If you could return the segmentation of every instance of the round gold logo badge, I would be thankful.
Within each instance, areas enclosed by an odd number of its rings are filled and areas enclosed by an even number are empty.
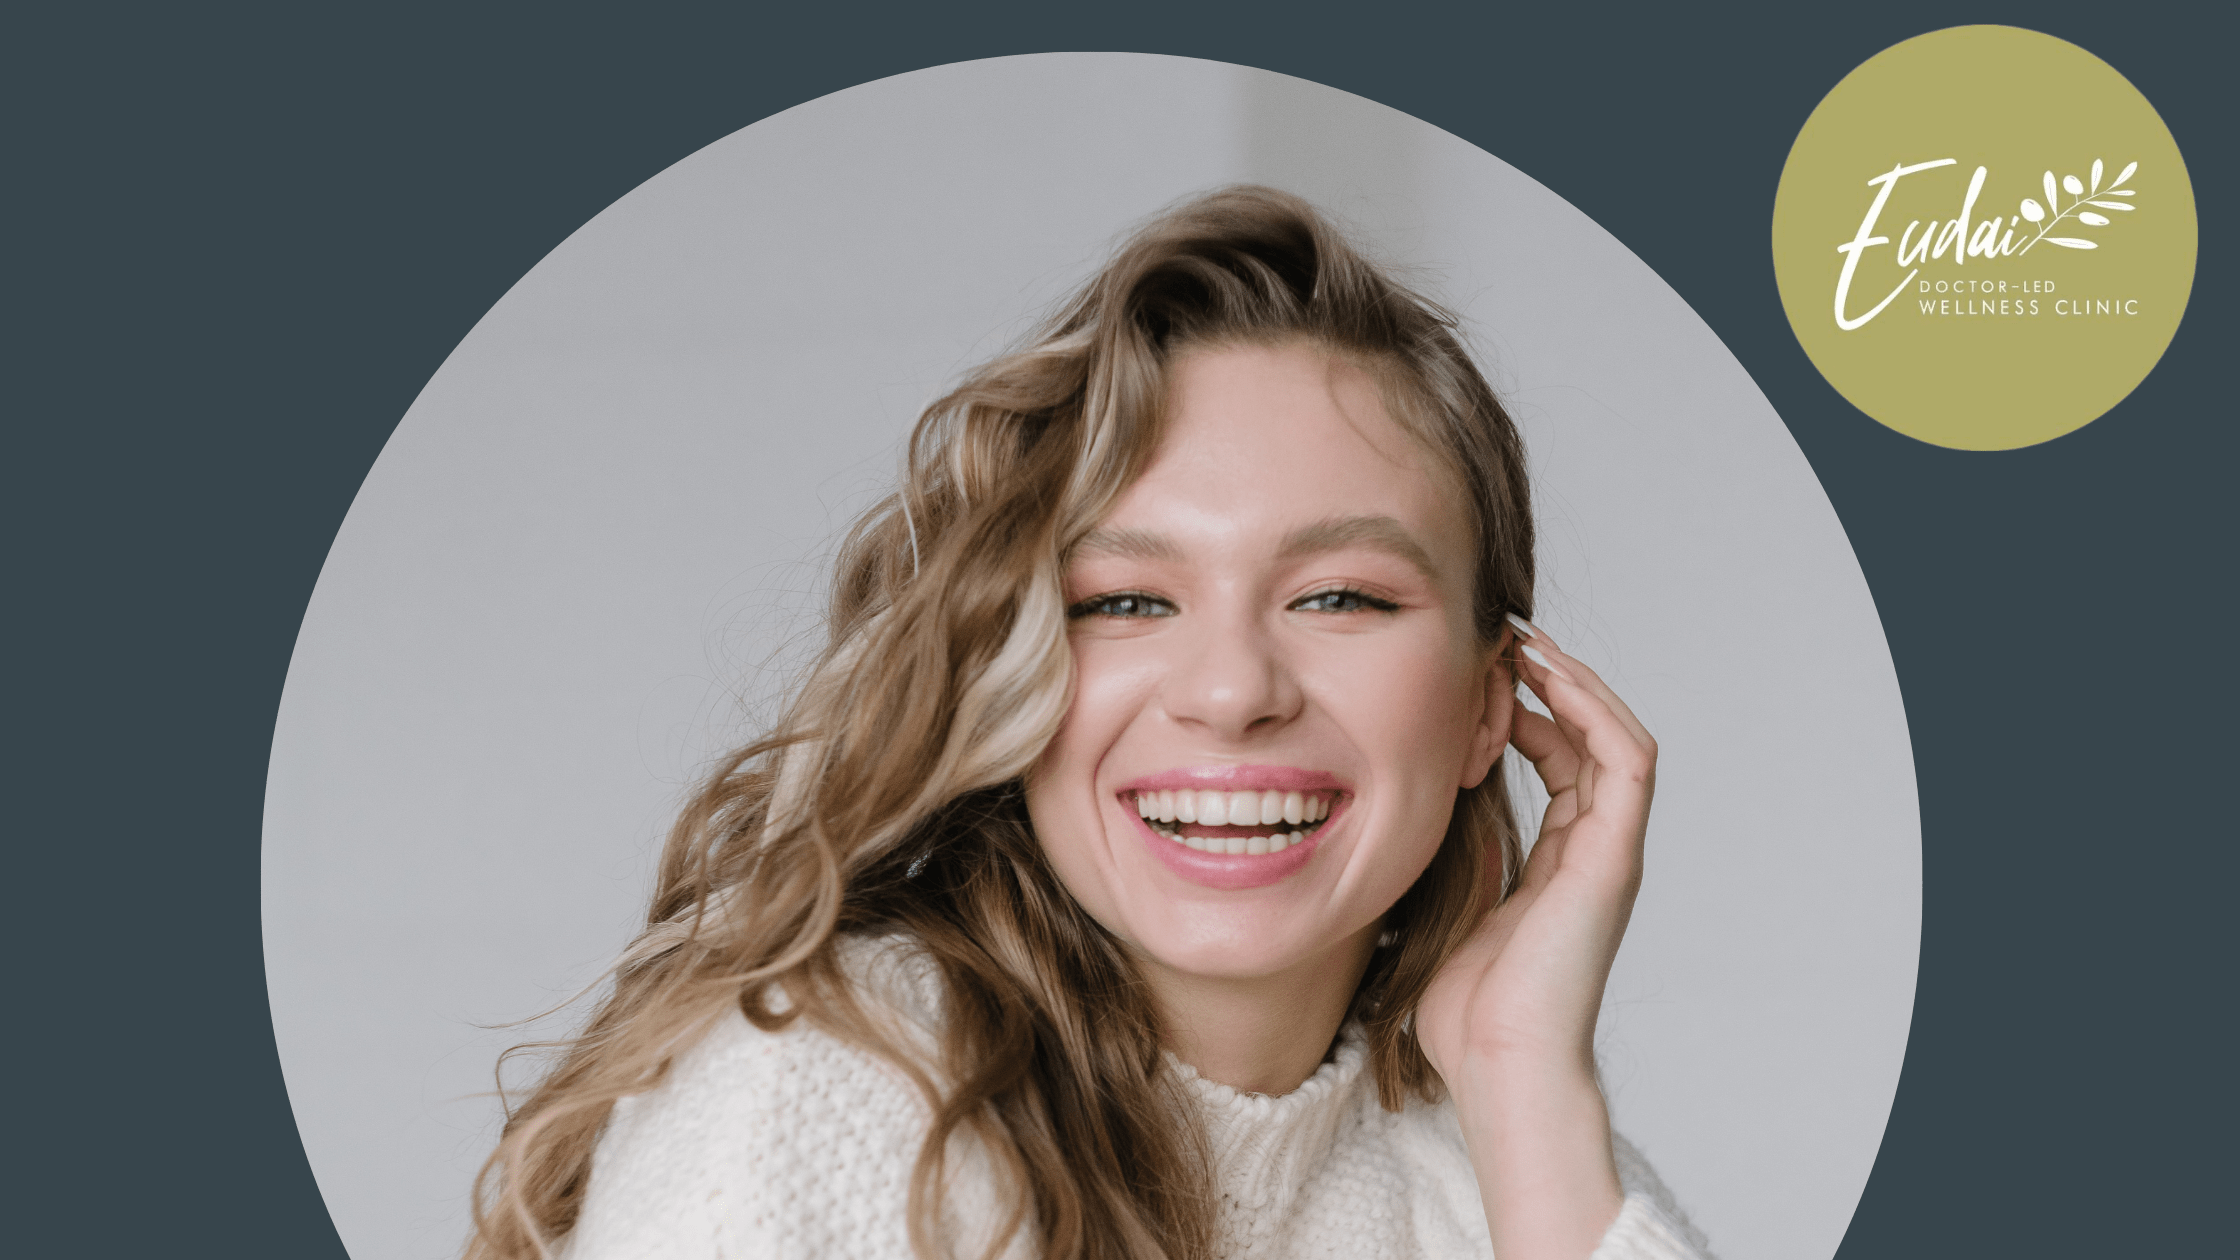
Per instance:
[[[2097,419],[2140,384],[2172,341],[2190,295],[2198,246],[2192,187],[2175,141],[2154,108],[2128,80],[2089,52],[2048,35],[2012,27],[1970,26],[1931,32],[1884,50],[1844,78],[1811,114],[1790,152],[1777,190],[1772,235],[1776,279],[1789,322],[1813,363],[1844,397],[1881,424],[1926,442],[1972,451],[2013,449],[2057,438]]]

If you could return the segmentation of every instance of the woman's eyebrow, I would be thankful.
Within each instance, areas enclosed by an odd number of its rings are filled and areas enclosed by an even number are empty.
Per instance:
[[[1363,546],[1389,553],[1409,564],[1426,578],[1435,581],[1438,576],[1428,551],[1394,518],[1384,515],[1360,515],[1330,518],[1290,531],[1279,549],[1278,559],[1289,560],[1355,546]],[[1181,548],[1167,536],[1154,531],[1128,528],[1109,529],[1099,528],[1082,537],[1068,553],[1068,559],[1090,555],[1179,562],[1183,557]]]
[[[1364,546],[1389,553],[1409,564],[1428,580],[1436,581],[1438,576],[1428,551],[1394,518],[1384,515],[1361,515],[1329,518],[1294,530],[1287,536],[1278,553],[1281,559],[1292,559],[1355,546]]]
[[[1087,555],[1113,556],[1146,560],[1179,561],[1182,557],[1181,549],[1167,536],[1152,531],[1137,529],[1100,529],[1093,530],[1079,540],[1070,551],[1069,558]]]

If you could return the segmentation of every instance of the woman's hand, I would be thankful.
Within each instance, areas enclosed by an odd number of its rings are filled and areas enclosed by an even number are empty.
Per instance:
[[[1457,1103],[1501,1260],[1586,1260],[1622,1204],[1603,1100],[1594,1078],[1593,1035],[1602,994],[1640,883],[1646,825],[1654,783],[1656,744],[1622,701],[1589,669],[1555,648],[1545,634],[1512,617],[1523,632],[1519,676],[1547,706],[1555,720],[1517,708],[1510,741],[1532,762],[1551,797],[1535,845],[1508,900],[1492,910],[1434,980],[1417,1010],[1418,1040]]]

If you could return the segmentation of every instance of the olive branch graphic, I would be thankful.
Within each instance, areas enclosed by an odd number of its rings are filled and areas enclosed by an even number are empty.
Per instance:
[[[2025,254],[2040,241],[2065,248],[2089,250],[2097,248],[2097,242],[2077,237],[2047,235],[2072,214],[2080,224],[2091,227],[2107,226],[2112,220],[2103,215],[2082,208],[2086,206],[2129,213],[2137,207],[2125,201],[2103,200],[2097,198],[2132,198],[2137,190],[2122,188],[2139,166],[2136,161],[2129,163],[2103,191],[2101,184],[2104,168],[2102,161],[2096,158],[2091,165],[2089,186],[2074,175],[2064,175],[2057,186],[2053,172],[2047,170],[2042,178],[2046,205],[2026,196],[2020,204],[2020,217],[2039,226],[2037,233],[2016,255]],[[2061,190],[2072,197],[2071,205],[2048,218],[2048,212],[2057,209]]]

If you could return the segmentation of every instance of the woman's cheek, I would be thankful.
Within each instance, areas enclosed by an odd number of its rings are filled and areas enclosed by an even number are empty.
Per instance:
[[[1362,729],[1379,733],[1369,748],[1380,748],[1415,761],[1428,749],[1444,748],[1469,726],[1474,701],[1468,679],[1442,636],[1423,635],[1418,638],[1365,641],[1365,649],[1327,671],[1330,689]]]
[[[1068,709],[1042,761],[1046,764],[1057,758],[1073,758],[1078,747],[1099,742],[1099,732],[1121,724],[1129,672],[1111,649],[1116,646],[1091,639],[1076,639],[1073,644],[1074,676]]]
[[[1129,669],[1127,660],[1111,649],[1119,645],[1094,641],[1075,642],[1075,682],[1069,706],[1059,728],[1028,776],[1028,810],[1046,846],[1068,850],[1060,864],[1072,865],[1073,851],[1094,844],[1104,828],[1096,776],[1104,760],[1125,734],[1134,715],[1141,710],[1142,668]]]

